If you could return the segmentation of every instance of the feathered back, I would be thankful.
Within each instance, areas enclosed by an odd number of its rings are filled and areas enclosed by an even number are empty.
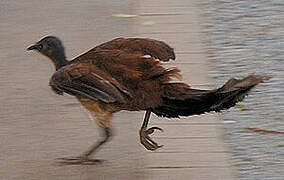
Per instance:
[[[114,103],[125,102],[119,105],[120,108],[130,110],[144,110],[158,106],[161,102],[162,84],[169,83],[172,77],[180,77],[179,70],[175,68],[167,69],[162,66],[159,60],[166,61],[176,58],[175,57],[173,49],[163,42],[149,39],[132,38],[128,39],[119,38],[98,46],[71,61],[69,65],[58,71],[51,80],[51,85],[56,92],[65,92],[77,96],[81,96],[91,98],[107,103]],[[80,78],[71,77],[67,72],[73,72],[75,68],[79,72],[82,67],[88,68],[89,73],[80,73]],[[74,82],[77,82],[76,87],[79,84],[85,84],[84,87],[77,87],[77,89],[72,89],[78,93],[70,92],[70,88],[62,87],[60,91],[58,87],[64,83],[61,82],[65,82],[70,87],[75,87]],[[115,80],[115,89],[111,86],[107,86],[106,80],[113,83],[110,79]],[[123,87],[127,92],[126,94],[114,90],[120,87]],[[64,77],[65,81],[56,81],[55,76],[60,77]],[[97,81],[94,75],[98,75],[104,80]],[[113,89],[112,90],[102,89],[102,87]]]

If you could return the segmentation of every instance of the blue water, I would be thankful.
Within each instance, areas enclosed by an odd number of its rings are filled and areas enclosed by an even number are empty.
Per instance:
[[[249,132],[246,128],[251,127],[272,130],[284,131],[284,0],[206,0],[199,3],[202,9],[203,29],[204,36],[203,39],[207,52],[209,61],[212,66],[211,76],[221,85],[226,80],[233,77],[242,77],[249,74],[264,74],[272,76],[270,80],[254,89],[244,103],[246,111],[236,108],[230,110],[224,114],[224,122],[234,122],[226,124],[226,137],[228,137],[228,142],[233,152],[233,164],[238,170],[239,179],[244,180],[276,180],[284,179],[284,135],[266,134],[265,135]]]

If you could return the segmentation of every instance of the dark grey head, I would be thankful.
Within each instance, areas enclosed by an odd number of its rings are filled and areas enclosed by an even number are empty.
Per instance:
[[[63,45],[60,39],[54,36],[47,36],[42,39],[35,44],[27,48],[27,50],[35,50],[48,57],[55,63],[56,67],[56,69],[58,69],[63,66],[66,65],[67,61],[65,58],[65,50]]]

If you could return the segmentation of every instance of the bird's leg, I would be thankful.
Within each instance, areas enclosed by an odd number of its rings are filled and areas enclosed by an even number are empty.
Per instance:
[[[111,129],[107,127],[105,127],[104,130],[105,135],[103,139],[99,141],[88,149],[88,150],[81,155],[81,157],[83,157],[87,158],[92,154],[99,149],[99,147],[108,141],[111,136]]]
[[[110,126],[110,118],[109,114],[99,114],[101,115],[96,114],[96,119],[99,126],[103,131],[103,138],[104,139],[100,140],[92,146],[85,152],[81,154],[81,155],[77,157],[65,158],[59,158],[59,164],[64,165],[65,165],[84,164],[89,165],[97,164],[102,162],[102,160],[98,159],[91,159],[90,156],[100,149],[102,145],[108,141],[112,135],[111,129]]]
[[[149,135],[153,133],[156,130],[164,131],[161,128],[157,127],[152,127],[148,129],[147,128],[147,127],[149,120],[151,112],[147,110],[146,112],[142,126],[140,130],[140,141],[143,146],[147,149],[153,151],[163,146],[161,145],[159,145],[151,139]]]

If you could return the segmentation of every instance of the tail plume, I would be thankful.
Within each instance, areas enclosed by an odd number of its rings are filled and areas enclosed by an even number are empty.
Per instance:
[[[234,106],[237,102],[242,101],[251,89],[268,78],[263,76],[255,75],[251,75],[239,80],[233,78],[226,82],[221,88],[212,90],[206,90],[192,89],[187,85],[183,83],[169,83],[164,85],[163,90],[163,103],[161,106],[151,109],[152,112],[159,116],[170,117],[170,118],[182,116],[198,115],[207,112],[213,111],[218,112],[229,108]]]

